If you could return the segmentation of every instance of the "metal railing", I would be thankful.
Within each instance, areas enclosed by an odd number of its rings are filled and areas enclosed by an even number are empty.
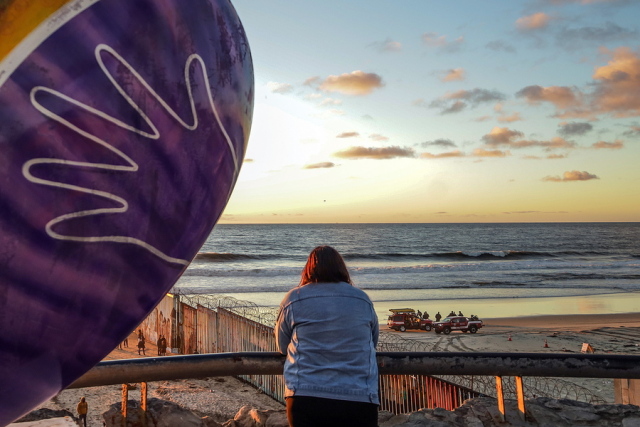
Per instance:
[[[640,379],[640,356],[624,355],[509,353],[423,353],[379,352],[377,356],[380,375],[475,375],[506,376],[533,376]],[[105,361],[101,362],[73,383],[67,388],[78,388],[128,383],[222,376],[253,375],[282,375],[285,356],[275,352],[241,352],[237,353],[223,353]]]

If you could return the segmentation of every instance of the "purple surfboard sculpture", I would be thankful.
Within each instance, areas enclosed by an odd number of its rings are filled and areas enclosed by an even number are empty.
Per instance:
[[[252,118],[254,89],[252,61],[244,30],[229,0],[71,0],[0,63],[0,425],[7,424],[58,393],[102,359],[141,322],[179,278],[210,233],[228,201],[244,157]]]

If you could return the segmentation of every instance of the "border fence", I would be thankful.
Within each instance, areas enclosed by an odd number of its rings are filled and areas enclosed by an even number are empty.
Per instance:
[[[278,308],[270,307],[260,307],[253,303],[219,295],[179,294],[168,294],[139,327],[147,338],[155,342],[162,334],[171,344],[171,352],[175,354],[227,353],[248,352],[276,352],[274,329]],[[467,399],[479,396],[496,397],[495,377],[489,376],[474,376],[380,375],[380,409],[398,414],[416,411],[422,408],[440,407],[449,410],[459,407]],[[544,396],[565,397],[590,403],[606,403],[603,399],[585,388],[559,378],[527,377],[527,398]],[[404,352],[427,352],[433,350],[425,343],[404,338],[394,333],[381,332],[377,351]],[[284,383],[282,375],[241,375],[240,377],[274,399],[284,403]],[[506,387],[504,391],[507,397],[516,396],[517,390]],[[505,380],[505,385],[513,382]]]

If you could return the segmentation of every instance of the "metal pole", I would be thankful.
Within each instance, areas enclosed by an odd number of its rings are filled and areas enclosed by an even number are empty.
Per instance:
[[[385,375],[466,375],[511,376],[578,377],[591,378],[640,378],[640,356],[587,354],[490,353],[378,352],[379,373]],[[148,381],[155,381],[216,376],[257,375],[282,375],[285,356],[275,352],[243,352],[176,356],[170,357],[118,360],[101,362],[67,388],[76,388]]]

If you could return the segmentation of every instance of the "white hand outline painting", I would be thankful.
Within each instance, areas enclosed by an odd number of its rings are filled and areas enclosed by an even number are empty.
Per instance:
[[[84,130],[42,105],[38,100],[38,94],[46,93],[54,96],[127,131],[152,140],[159,140],[161,135],[156,126],[140,107],[115,79],[104,63],[102,56],[103,52],[111,54],[142,86],[177,123],[186,129],[192,131],[198,128],[198,118],[191,86],[191,77],[189,72],[194,62],[200,65],[205,84],[210,108],[225,139],[234,164],[233,183],[237,178],[239,171],[239,165],[234,145],[220,119],[214,103],[204,61],[198,54],[191,54],[185,62],[184,75],[193,123],[186,123],[125,59],[109,46],[104,44],[99,44],[94,51],[96,59],[102,71],[119,93],[152,131],[148,132],[132,126],[104,112],[78,101],[56,90],[42,86],[36,86],[31,89],[30,96],[31,103],[40,113],[85,138],[105,148],[124,160],[125,165],[76,161],[53,158],[33,158],[22,165],[22,174],[29,181],[35,184],[64,189],[88,194],[110,200],[116,203],[117,207],[84,210],[57,216],[46,224],[45,231],[53,239],[88,243],[103,242],[111,242],[137,245],[165,261],[188,266],[189,260],[172,257],[141,239],[122,235],[96,236],[77,236],[61,234],[54,230],[54,226],[68,220],[104,214],[121,214],[128,211],[130,203],[124,198],[108,192],[72,184],[36,177],[31,170],[35,165],[63,165],[82,168],[136,173],[139,169],[138,164],[126,154],[96,135]]]

